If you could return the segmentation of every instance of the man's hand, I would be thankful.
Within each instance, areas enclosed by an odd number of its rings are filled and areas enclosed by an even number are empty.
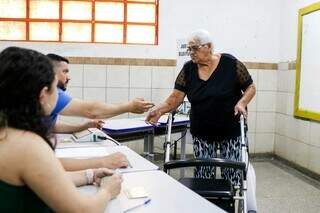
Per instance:
[[[150,102],[146,101],[145,102],[143,98],[136,98],[132,100],[129,103],[130,110],[128,110],[132,113],[136,113],[140,114],[146,112],[151,108],[155,105],[154,104]]]
[[[119,152],[118,152],[111,154],[102,158],[103,162],[103,164],[102,162],[103,167],[111,169],[121,168],[125,168],[128,167],[129,163],[125,155]]]
[[[234,112],[236,112],[233,114],[238,115],[239,113],[243,115],[244,115],[245,118],[247,118],[247,112],[245,108],[247,107],[240,101],[239,101],[234,108]]]
[[[147,116],[145,121],[148,123],[149,123],[153,125],[157,125],[159,118],[160,120],[161,114],[159,110],[152,110]]]
[[[101,129],[103,126],[105,122],[102,120],[96,119],[98,120],[91,120],[86,123],[87,128],[94,128]]]

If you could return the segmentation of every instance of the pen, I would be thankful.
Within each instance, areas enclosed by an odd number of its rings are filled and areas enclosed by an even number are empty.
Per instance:
[[[127,209],[122,212],[125,213],[140,207],[145,205],[149,203],[150,203],[151,199],[149,199],[147,200],[142,203]]]

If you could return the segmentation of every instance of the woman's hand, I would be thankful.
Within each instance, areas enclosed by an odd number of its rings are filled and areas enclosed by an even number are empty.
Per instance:
[[[153,125],[157,125],[158,121],[160,118],[162,114],[161,114],[159,110],[155,109],[156,110],[152,110],[147,116],[145,121],[148,123],[152,124]]]
[[[240,101],[239,101],[234,108],[234,110],[235,114],[233,115],[237,115],[240,114],[244,115],[245,118],[247,118],[247,116],[246,105],[244,104]]]
[[[110,176],[114,174],[113,170],[105,168],[100,168],[98,169],[93,169],[94,176],[93,177],[93,184],[98,186],[102,185],[101,184],[102,177],[103,178],[107,176]]]
[[[100,186],[109,192],[111,196],[111,199],[115,198],[120,192],[121,190],[121,184],[123,180],[121,174],[115,174],[106,178],[103,178],[103,181],[102,181]]]
[[[102,157],[101,156],[102,163],[102,167],[113,169],[120,168],[125,168],[129,166],[129,162],[127,158],[124,154],[120,152],[118,152]]]

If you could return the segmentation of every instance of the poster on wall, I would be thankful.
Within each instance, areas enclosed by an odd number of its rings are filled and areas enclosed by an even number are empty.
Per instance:
[[[177,51],[176,68],[176,75],[178,75],[184,64],[186,62],[189,60],[190,60],[189,54],[187,52],[187,39],[178,39],[177,42]]]

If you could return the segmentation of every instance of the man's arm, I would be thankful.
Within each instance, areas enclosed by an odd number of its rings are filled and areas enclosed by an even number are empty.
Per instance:
[[[94,101],[86,101],[78,99],[72,99],[70,102],[59,114],[64,115],[75,116],[79,116],[94,119],[103,119],[108,118],[124,113],[128,112],[137,113],[142,113],[146,112],[155,105],[150,102],[145,101],[142,99],[136,98],[126,103],[118,104],[107,104],[102,102]]]
[[[129,162],[128,161],[125,155],[119,152],[102,157],[99,157],[87,159],[80,159],[64,158],[60,158],[60,161],[66,171],[72,171],[83,170],[93,168],[110,168],[108,169],[123,168],[128,167]]]

